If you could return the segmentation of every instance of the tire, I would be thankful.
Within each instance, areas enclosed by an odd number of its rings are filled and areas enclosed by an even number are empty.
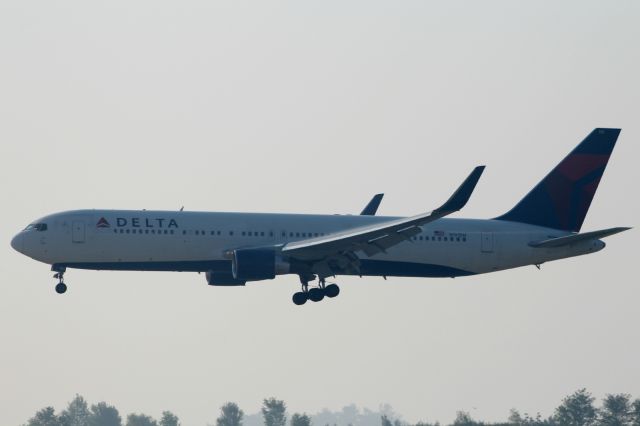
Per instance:
[[[314,302],[318,302],[324,299],[324,293],[323,289],[318,288],[314,288],[310,290],[309,289],[308,295],[309,299]]]
[[[326,286],[324,290],[327,297],[332,298],[338,296],[340,292],[340,289],[338,285],[334,284],[329,284],[331,285]]]
[[[55,291],[59,294],[62,294],[66,292],[67,288],[66,284],[62,283],[58,283],[55,287]]]
[[[293,294],[292,299],[293,303],[299,306],[305,304],[308,299],[308,297],[306,293],[302,292],[297,292]]]

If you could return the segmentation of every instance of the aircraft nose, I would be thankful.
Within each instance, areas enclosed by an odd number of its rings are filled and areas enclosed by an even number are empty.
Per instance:
[[[11,241],[11,245],[13,249],[21,253],[22,253],[23,249],[23,237],[22,233],[20,233],[13,237]]]

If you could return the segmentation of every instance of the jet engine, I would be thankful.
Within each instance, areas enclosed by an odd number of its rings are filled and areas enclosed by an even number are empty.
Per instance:
[[[208,285],[215,286],[244,286],[246,283],[246,281],[238,280],[234,278],[232,272],[211,271],[207,271],[205,275]]]
[[[277,275],[288,273],[290,268],[288,263],[282,261],[275,248],[271,247],[262,247],[258,248],[251,248],[237,249],[232,251],[232,272],[233,278],[239,281],[254,281],[272,279]]]

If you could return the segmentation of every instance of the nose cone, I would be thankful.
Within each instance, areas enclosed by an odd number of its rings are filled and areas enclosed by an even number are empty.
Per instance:
[[[23,252],[23,237],[22,233],[18,233],[12,240],[11,243],[12,248],[21,253]]]

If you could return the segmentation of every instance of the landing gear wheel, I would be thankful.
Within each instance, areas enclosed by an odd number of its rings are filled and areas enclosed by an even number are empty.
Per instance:
[[[299,306],[305,304],[308,299],[308,294],[305,292],[295,292],[292,298],[293,303]]]
[[[55,286],[55,290],[58,294],[62,294],[66,292],[67,291],[67,287],[65,283],[61,282]]]
[[[320,288],[312,288],[308,293],[308,297],[311,301],[316,302],[323,300],[325,293],[324,295],[324,290]]]
[[[334,284],[330,284],[324,288],[325,295],[330,298],[332,298],[338,296],[340,292],[340,289],[338,285]]]

